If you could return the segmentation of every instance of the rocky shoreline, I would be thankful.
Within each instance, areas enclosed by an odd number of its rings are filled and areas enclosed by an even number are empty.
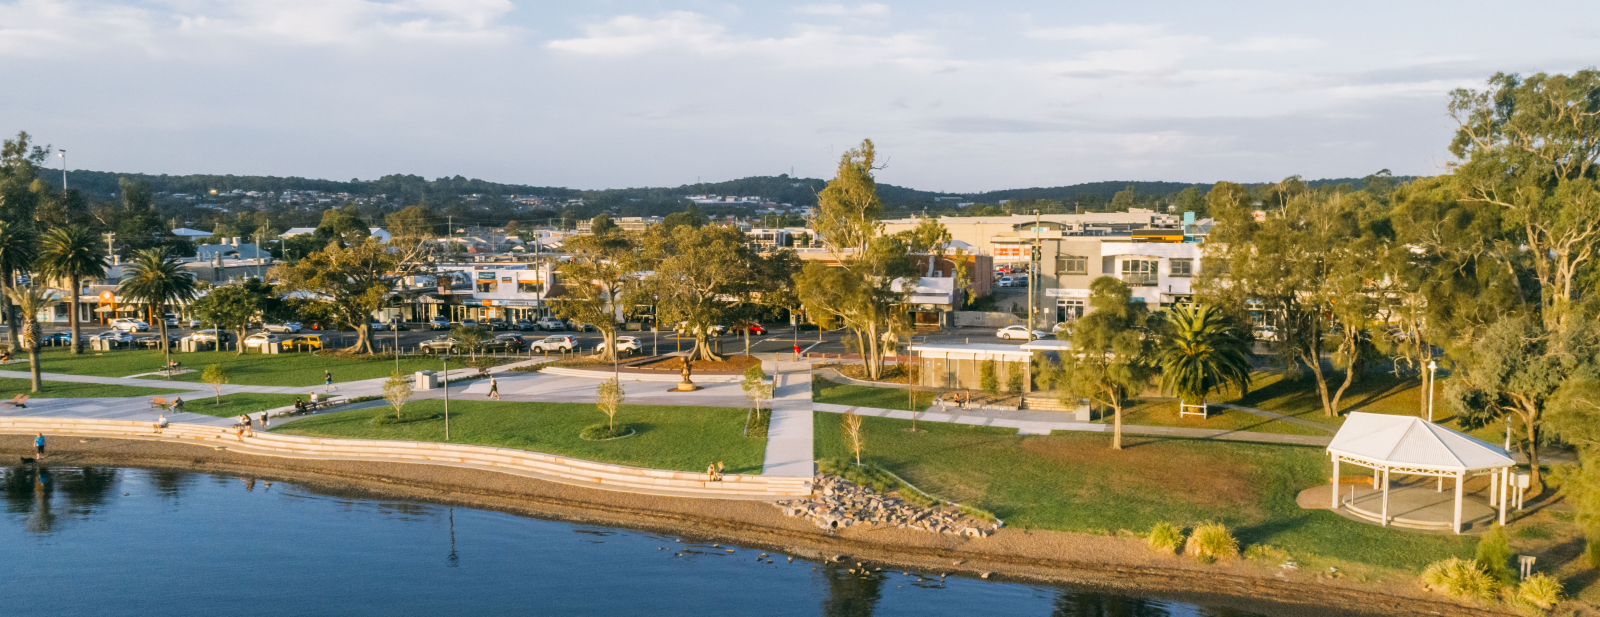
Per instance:
[[[773,503],[787,516],[802,518],[827,531],[849,528],[853,525],[889,525],[901,529],[947,534],[970,538],[980,538],[992,535],[999,525],[984,522],[960,512],[943,507],[923,507],[912,504],[891,494],[879,494],[870,488],[859,486],[840,477],[823,474],[816,477],[816,492],[812,498],[782,501]]]
[[[441,466],[277,458],[242,454],[211,446],[133,440],[57,438],[48,464],[161,468],[293,482],[320,492],[374,499],[396,499],[494,510],[537,518],[632,528],[704,541],[720,541],[815,561],[847,561],[879,567],[1036,584],[1062,585],[1081,590],[1135,594],[1231,608],[1273,616],[1388,615],[1506,615],[1500,610],[1465,605],[1421,590],[1412,579],[1369,582],[1324,578],[1243,561],[1204,565],[1180,557],[1156,555],[1137,539],[1003,527],[982,538],[886,524],[853,524],[825,531],[807,517],[788,516],[771,502],[680,498],[597,490],[478,470]],[[31,455],[30,440],[25,435],[0,435],[0,456]],[[865,493],[851,493],[853,499],[872,498]]]

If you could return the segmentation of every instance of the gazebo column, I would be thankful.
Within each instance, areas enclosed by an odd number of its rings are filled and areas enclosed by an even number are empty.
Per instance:
[[[1492,508],[1498,502],[1499,488],[1501,483],[1498,470],[1492,473],[1491,480],[1492,480],[1489,486],[1489,502]]]
[[[1507,496],[1510,486],[1510,468],[1503,468],[1497,475],[1498,481],[1502,483],[1499,495],[1499,522],[1502,526],[1506,523],[1507,505]]]
[[[1335,510],[1339,509],[1340,505],[1339,501],[1340,475],[1339,468],[1340,462],[1337,455],[1331,455],[1333,466],[1331,492],[1332,498],[1331,505],[1331,509]]]
[[[1463,497],[1464,472],[1457,472],[1456,477],[1453,526],[1456,534],[1461,534],[1462,505]]]
[[[1382,480],[1383,484],[1382,489],[1382,526],[1388,526],[1389,522],[1388,512],[1390,475],[1390,471],[1386,466],[1382,471],[1383,476]]]
[[[1437,481],[1438,479],[1436,492],[1442,492],[1442,490],[1444,477],[1445,476],[1441,475],[1437,477]]]

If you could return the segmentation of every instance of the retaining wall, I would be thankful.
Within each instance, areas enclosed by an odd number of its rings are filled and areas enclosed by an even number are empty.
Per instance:
[[[193,424],[172,424],[160,433],[155,433],[151,422],[66,418],[0,417],[0,434],[95,437],[150,440],[202,445],[253,455],[308,459],[429,464],[486,470],[599,489],[674,496],[728,499],[785,499],[810,495],[811,479],[728,474],[719,482],[708,481],[706,474],[623,466],[506,448],[428,442],[319,438],[260,432],[240,442],[230,428]]]

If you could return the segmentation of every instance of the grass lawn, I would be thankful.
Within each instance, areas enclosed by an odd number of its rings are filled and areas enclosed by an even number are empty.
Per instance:
[[[835,383],[821,378],[813,379],[813,401],[819,403],[903,410],[911,410],[910,405],[911,399],[906,389],[884,388]],[[934,392],[920,391],[917,394],[917,405],[915,411],[925,411],[934,401]]]
[[[1294,501],[1300,490],[1326,483],[1329,463],[1321,449],[1275,445],[1166,439],[1125,435],[1125,450],[1111,451],[1109,435],[1079,433],[1021,437],[1012,429],[922,422],[925,432],[908,433],[909,421],[866,417],[863,460],[889,469],[927,492],[991,511],[1014,527],[1114,534],[1122,529],[1145,534],[1157,521],[1186,525],[1210,520],[1226,523],[1245,545],[1263,544],[1287,551],[1303,564],[1315,564],[1318,557],[1412,571],[1449,555],[1470,557],[1476,540],[1472,538],[1399,531],[1350,521],[1328,511],[1302,511]],[[848,455],[838,414],[816,413],[816,453],[819,458],[841,458]]]
[[[292,405],[297,395],[304,400],[309,400],[309,395],[281,394],[257,393],[239,393],[224,395],[219,399],[212,396],[206,396],[196,393],[196,397],[186,399],[183,411],[219,417],[232,417],[247,413],[254,414],[263,411]]]
[[[746,438],[742,435],[747,411],[737,408],[624,405],[615,420],[636,429],[637,435],[609,441],[593,442],[579,438],[581,429],[607,419],[593,404],[455,401],[450,404],[451,437],[454,443],[499,446],[617,464],[684,471],[702,471],[713,461],[724,461],[728,473],[760,474],[767,440]],[[404,413],[410,421],[397,424],[374,425],[371,420],[378,414],[393,412],[389,407],[354,410],[309,417],[277,427],[273,430],[294,435],[424,441],[444,441],[443,400],[429,399],[406,404]]]
[[[0,377],[0,398],[10,399],[19,394],[26,394],[34,398],[84,398],[156,396],[185,392],[187,391],[153,387],[143,387],[52,381],[45,380],[42,384],[42,391],[38,393],[30,393],[30,380],[26,378],[16,378]]]
[[[1300,435],[1331,436],[1336,428],[1330,425],[1328,429],[1324,430],[1271,419],[1241,411],[1214,406],[1210,408],[1208,417],[1203,419],[1194,415],[1180,417],[1177,400],[1142,400],[1124,410],[1123,419],[1125,425],[1163,426],[1259,432]],[[1109,424],[1113,422],[1113,416],[1108,412],[1099,421]]]
[[[394,357],[381,355],[370,358],[345,358],[303,353],[290,353],[274,355],[250,353],[241,356],[235,352],[173,353],[173,359],[192,371],[172,377],[174,381],[199,382],[202,369],[215,363],[228,370],[232,384],[274,386],[310,386],[322,384],[324,370],[332,371],[336,383],[389,376],[395,367]],[[160,350],[137,350],[87,353],[75,357],[65,350],[45,351],[41,361],[44,372],[120,377],[159,371],[164,363]],[[400,364],[401,371],[408,374],[420,370],[440,370],[440,361],[425,357],[402,357]],[[0,364],[0,370],[27,371],[27,363]],[[452,368],[461,368],[461,364],[452,361]],[[156,376],[149,379],[164,380],[168,378]]]
[[[1340,416],[1331,418],[1324,415],[1314,379],[1308,372],[1296,380],[1287,380],[1279,370],[1258,370],[1252,376],[1254,390],[1244,397],[1233,398],[1230,402],[1327,424],[1335,430],[1343,423],[1346,414],[1352,411],[1372,413],[1426,417],[1424,403],[1426,395],[1418,378],[1398,378],[1388,373],[1369,372],[1352,384],[1340,401]],[[1438,424],[1463,432],[1492,443],[1500,443],[1504,437],[1504,425],[1498,423],[1469,430],[1461,427],[1443,394],[1449,376],[1441,375],[1434,387],[1434,416]],[[1330,394],[1343,380],[1338,377],[1330,386]]]

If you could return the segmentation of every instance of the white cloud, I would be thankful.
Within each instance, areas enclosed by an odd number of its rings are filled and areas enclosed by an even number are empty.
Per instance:
[[[878,35],[853,34],[843,28],[796,24],[788,37],[756,37],[731,34],[726,27],[699,13],[678,11],[653,18],[625,15],[585,26],[582,37],[549,41],[548,48],[573,55],[624,58],[657,52],[676,51],[711,57],[738,58],[757,57],[767,63],[790,66],[829,66],[845,64],[859,65],[886,62],[900,63],[929,69],[943,54],[943,50],[924,35],[909,33]]]
[[[835,3],[831,4],[818,4],[801,6],[794,9],[794,13],[836,17],[884,17],[889,15],[891,11],[889,6],[879,3],[867,3],[854,6],[847,6],[842,4]]]
[[[1024,35],[1030,38],[1048,40],[1061,40],[1116,43],[1120,42],[1127,43],[1164,36],[1166,26],[1158,24],[1134,24],[1112,23],[1107,24],[1061,27],[1035,28],[1025,31]]]
[[[1222,45],[1223,49],[1230,51],[1247,52],[1271,52],[1304,51],[1318,48],[1322,45],[1322,41],[1316,39],[1293,37],[1251,37],[1241,41]]]

